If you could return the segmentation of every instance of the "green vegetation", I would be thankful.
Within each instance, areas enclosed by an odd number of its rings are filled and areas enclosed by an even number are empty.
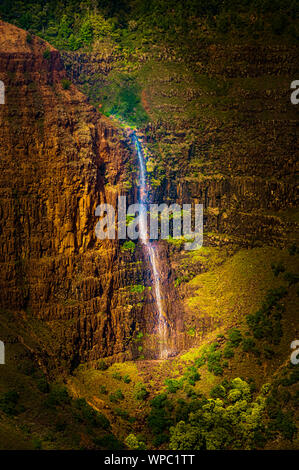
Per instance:
[[[135,250],[135,243],[133,241],[129,240],[127,241],[125,241],[121,247],[121,251],[124,252],[128,251],[132,253],[130,254],[133,254]]]
[[[175,282],[174,283],[175,287],[179,287],[182,282],[188,282],[190,280],[190,276],[188,275],[183,275],[183,276],[176,278]],[[169,239],[168,240],[169,242]]]
[[[147,116],[141,104],[140,98],[141,88],[133,77],[129,75],[121,73],[110,74],[110,83],[97,90],[98,92],[97,96],[92,96],[95,98],[102,104],[101,111],[108,116],[112,115],[123,120],[132,126],[137,125],[140,127],[144,125],[147,121]]]
[[[155,446],[163,444],[169,440],[168,430],[172,422],[169,412],[173,409],[173,405],[168,399],[166,394],[160,394],[155,397],[151,402],[151,410],[148,416],[148,424],[154,436],[154,444]]]
[[[143,293],[145,289],[145,286],[140,284],[137,284],[130,286],[130,291],[133,293]]]
[[[288,250],[290,255],[293,256],[298,252],[298,248],[297,248],[296,244],[292,244],[289,248]]]
[[[299,275],[294,273],[287,272],[284,276],[285,282],[286,280],[289,286],[289,287],[298,283],[299,281]]]
[[[73,404],[74,410],[74,415],[76,419],[80,422],[86,422],[90,425],[100,427],[106,430],[110,428],[110,423],[108,419],[102,414],[97,412],[88,404],[84,398],[79,398],[74,400]]]
[[[262,2],[256,0],[249,3],[245,0],[237,0],[233,2],[216,0],[208,3],[203,1],[193,0],[186,2],[170,0],[159,0],[147,2],[141,1],[136,2],[130,1],[126,3],[116,0],[109,2],[88,2],[71,1],[65,2],[49,0],[42,5],[37,0],[13,2],[12,0],[6,0],[1,3],[0,13],[2,18],[9,22],[15,21],[19,26],[41,36],[59,48],[74,50],[89,47],[93,44],[105,44],[112,41],[118,43],[129,50],[134,43],[134,39],[138,38],[140,44],[146,45],[150,42],[166,41],[172,44],[176,44],[178,31],[182,39],[181,49],[191,47],[191,40],[195,33],[195,29],[200,18],[203,27],[198,29],[196,39],[204,39],[204,30],[207,36],[218,34],[222,37],[242,37],[246,34],[258,38],[264,31],[279,38],[284,35],[293,39],[298,39],[298,30],[294,22],[296,15],[296,2],[288,2],[284,0],[277,2]]]
[[[59,384],[55,384],[53,385],[52,385],[49,393],[45,401],[45,406],[50,408],[54,408],[54,409],[58,406],[69,404],[71,403],[71,398],[66,388],[63,386]]]
[[[4,0],[0,6],[0,14],[1,18],[29,31],[30,37],[35,34],[62,50],[85,52],[100,52],[109,59],[111,54],[118,67],[109,71],[109,80],[98,77],[101,81],[101,85],[88,77],[80,77],[83,90],[95,105],[100,105],[103,113],[121,118],[131,125],[145,126],[149,119],[141,101],[141,90],[144,83],[141,70],[144,59],[149,55],[162,54],[166,48],[172,51],[181,58],[196,61],[196,51],[202,47],[208,47],[211,42],[240,41],[248,40],[262,42],[265,37],[274,42],[298,42],[299,34],[296,18],[296,3],[285,0],[278,2],[269,2],[238,0],[233,2],[217,0],[210,2],[191,0],[187,2],[170,0],[158,0],[146,2],[142,0],[124,2],[116,0],[110,2],[69,0],[67,2],[47,0],[42,4],[37,0],[21,1]],[[207,77],[217,96],[227,98],[231,84],[229,79],[212,85],[212,77]],[[158,188],[164,179],[154,174],[151,179],[152,186]],[[188,110],[183,110],[192,116],[196,111],[193,102]],[[176,106],[175,95],[169,104]],[[49,59],[50,54],[46,52],[45,58]],[[196,175],[202,174],[199,170]]]
[[[133,434],[129,434],[125,440],[125,443],[128,448],[132,450],[145,450],[146,448],[144,442],[138,440],[138,438]]]
[[[67,79],[63,79],[61,83],[62,84],[62,88],[65,90],[68,90],[70,88],[71,82]]]
[[[111,393],[109,396],[109,398],[110,402],[115,403],[116,403],[124,399],[124,396],[121,390],[119,388],[115,393]]]
[[[0,398],[0,410],[4,412],[6,414],[10,416],[13,416],[19,413],[19,412],[24,411],[22,407],[18,406],[19,397],[19,393],[17,391],[11,390],[2,395]]]
[[[107,389],[105,385],[100,385],[99,390],[99,394],[104,394],[105,396],[108,392]]]
[[[269,291],[265,300],[262,304],[262,308],[254,314],[247,316],[247,323],[255,339],[260,339],[267,338],[268,343],[279,344],[282,335],[281,320],[281,316],[285,309],[283,304],[278,302],[287,294],[287,290],[283,287],[278,289]]]
[[[104,359],[100,359],[98,362],[97,366],[98,370],[102,370],[103,371],[108,369],[108,366]]]
[[[183,381],[181,380],[170,379],[166,379],[165,382],[166,387],[167,385],[167,392],[170,393],[176,393],[177,391],[177,390],[181,389],[183,385]]]
[[[181,420],[174,426],[170,428],[170,448],[178,450],[201,450],[205,449],[209,450],[218,449],[246,449],[255,448],[257,431],[263,433],[264,429],[261,419],[265,405],[266,397],[262,395],[255,400],[252,400],[251,391],[247,382],[239,378],[235,378],[230,382],[226,382],[211,391],[212,398],[199,400],[198,403],[198,409],[190,413],[185,421]]]
[[[196,366],[192,366],[188,367],[184,374],[184,376],[187,380],[189,384],[194,386],[196,382],[200,380],[200,375],[197,370]]]
[[[135,387],[135,398],[138,400],[144,401],[149,395],[149,393],[146,387],[143,383],[137,383]]]
[[[235,348],[236,347],[240,344],[242,340],[242,336],[240,331],[237,329],[232,329],[228,331],[229,345],[230,345]]]
[[[285,271],[285,269],[284,265],[280,262],[278,263],[272,263],[271,267],[273,271],[275,276],[277,277],[279,274]]]
[[[46,49],[43,53],[43,57],[44,59],[49,60],[51,56],[51,53],[49,49]]]
[[[121,374],[117,371],[113,373],[112,376],[115,380],[121,381],[122,379],[122,378]]]

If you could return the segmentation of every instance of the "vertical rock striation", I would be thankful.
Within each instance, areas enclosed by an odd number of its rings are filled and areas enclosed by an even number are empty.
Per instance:
[[[131,262],[126,254],[120,253],[118,241],[99,241],[95,235],[95,207],[102,202],[114,204],[126,178],[125,164],[131,157],[131,151],[121,133],[109,120],[95,111],[76,87],[68,82],[59,52],[39,38],[28,36],[26,31],[0,21],[0,79],[6,84],[5,105],[0,106],[0,220],[1,272],[0,277],[1,309],[13,318],[38,319],[50,328],[56,339],[56,350],[50,353],[74,366],[81,360],[94,360],[102,356],[123,357],[125,351],[130,356],[130,344],[134,332],[138,326],[140,309],[127,299],[126,287],[141,275],[138,265]]]

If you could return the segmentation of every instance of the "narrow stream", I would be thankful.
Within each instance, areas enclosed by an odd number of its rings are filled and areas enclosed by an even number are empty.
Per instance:
[[[142,207],[140,215],[140,239],[146,256],[149,260],[153,281],[154,295],[157,312],[159,344],[159,356],[161,360],[168,357],[169,353],[167,345],[167,323],[163,309],[163,305],[161,293],[161,284],[159,270],[159,263],[155,249],[155,246],[150,241],[148,237],[147,224],[147,210],[149,202],[149,195],[147,187],[147,182],[146,167],[141,144],[135,133],[134,132],[133,138],[137,151],[140,172],[139,179],[139,203]]]

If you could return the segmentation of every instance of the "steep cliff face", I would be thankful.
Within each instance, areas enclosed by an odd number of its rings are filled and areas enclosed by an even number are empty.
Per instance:
[[[5,83],[5,104],[0,107],[1,171],[0,217],[1,221],[1,307],[11,319],[40,319],[56,337],[55,346],[46,352],[48,346],[43,344],[44,354],[63,359],[74,366],[78,361],[120,354],[128,350],[133,331],[138,327],[137,308],[124,308],[124,296],[118,293],[126,284],[133,284],[139,269],[127,263],[125,253],[119,255],[118,242],[98,240],[95,235],[95,207],[102,202],[115,203],[118,194],[122,192],[126,177],[125,166],[133,155],[120,131],[106,118],[96,113],[81,93],[67,80],[59,52],[43,41],[11,25],[0,22],[0,79]]]
[[[54,358],[58,355],[73,367],[81,361],[93,361],[103,356],[113,356],[114,360],[135,357],[155,357],[157,323],[150,268],[138,243],[131,252],[117,242],[98,241],[95,235],[95,207],[102,202],[111,202],[115,207],[118,194],[126,194],[130,202],[136,201],[135,175],[136,157],[128,139],[109,119],[97,113],[75,86],[68,81],[59,52],[43,41],[1,21],[1,79],[6,85],[6,104],[1,107],[1,226],[2,263],[1,276],[1,305],[10,315],[38,319],[54,333],[55,345],[46,353]],[[142,61],[136,65],[138,79],[143,86],[142,101],[152,121],[143,129],[152,157],[152,198],[158,202],[204,203],[205,247],[221,247],[228,256],[242,247],[248,248],[268,244],[286,247],[294,241],[297,224],[292,212],[296,203],[294,113],[287,96],[290,81],[296,70],[294,48],[276,47],[248,47],[212,45],[201,49],[186,69],[179,57],[170,55],[144,65]],[[204,262],[187,257],[180,247],[161,242],[157,247],[161,263],[161,281],[169,325],[169,344],[172,351],[182,350],[199,341],[191,332],[196,329],[199,337],[216,327],[210,315],[196,317],[185,301],[190,292],[187,282],[207,269]],[[96,87],[110,82],[109,72],[120,67],[122,59],[115,54],[81,54],[64,53],[62,57],[70,78],[80,85]]]
[[[247,44],[201,44],[186,56],[170,49],[162,55],[149,50],[145,61],[132,53],[128,67],[126,58],[111,61],[111,57],[96,59],[96,54],[64,52],[63,57],[68,73],[78,85],[91,90],[90,95],[96,98],[95,83],[99,79],[105,84],[114,83],[113,70],[130,76],[130,69],[142,88],[141,99],[151,121],[143,128],[144,138],[152,156],[148,161],[149,176],[152,181],[152,197],[156,202],[199,203],[204,204],[204,242],[205,256],[184,253],[180,244],[175,245],[159,244],[158,249],[161,257],[163,292],[167,304],[173,348],[184,349],[201,340],[202,336],[217,327],[212,315],[190,312],[188,303],[183,300],[190,295],[189,283],[196,275],[211,269],[208,257],[220,247],[222,252],[217,255],[219,264],[242,248],[248,249],[265,246],[284,248],[291,246],[298,238],[298,213],[296,209],[298,198],[296,175],[297,165],[296,150],[297,146],[296,129],[297,110],[290,102],[290,84],[298,72],[296,47],[292,45],[251,43],[249,39]],[[205,302],[208,311],[209,298]],[[98,100],[105,97],[99,93]]]

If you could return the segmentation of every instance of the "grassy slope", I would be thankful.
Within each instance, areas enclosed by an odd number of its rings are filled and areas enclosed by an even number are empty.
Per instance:
[[[212,388],[223,380],[241,377],[248,381],[253,379],[258,393],[262,385],[268,382],[272,383],[276,379],[287,373],[290,362],[290,344],[294,339],[298,297],[296,285],[289,287],[282,273],[275,277],[271,266],[273,262],[282,261],[286,272],[295,273],[298,265],[298,255],[290,255],[288,251],[267,247],[250,250],[241,250],[218,266],[197,276],[189,283],[192,288],[186,301],[197,314],[214,315],[221,320],[220,326],[203,338],[199,347],[192,349],[176,358],[165,361],[140,361],[113,365],[106,371],[91,370],[83,367],[69,381],[69,386],[73,393],[83,396],[94,406],[101,410],[113,424],[113,430],[120,440],[124,440],[128,434],[134,432],[152,448],[151,430],[147,430],[146,417],[150,410],[150,400],[158,394],[167,390],[165,380],[170,378],[178,380],[182,379],[188,366],[193,365],[195,360],[212,342],[219,341],[221,352],[228,340],[227,332],[232,326],[238,327],[244,339],[248,330],[245,316],[259,309],[268,289],[285,286],[288,292],[283,301],[285,308],[282,320],[283,334],[279,345],[271,345],[271,357],[265,356],[264,351],[269,345],[268,338],[256,341],[257,349],[261,352],[259,357],[251,352],[244,352],[241,345],[234,349],[234,357],[228,360],[228,366],[224,367],[223,374],[219,376],[208,370],[207,363],[199,368],[201,378],[193,388],[198,393],[203,393],[208,396]],[[267,444],[268,447],[296,448],[297,442],[286,441],[281,437]],[[136,390],[141,381],[149,392],[149,397],[141,401],[136,398]],[[187,399],[186,393],[183,389],[169,395],[174,404],[178,398]],[[116,403],[111,402],[110,398],[119,388],[125,397]],[[114,378],[116,371],[122,376],[129,375],[131,382],[126,384],[119,378]],[[286,409],[294,411],[294,404],[292,400],[286,405]],[[294,397],[296,385],[286,387]],[[129,416],[120,416],[120,410],[128,412]],[[105,394],[101,389],[101,384],[105,386]]]
[[[51,355],[51,348],[56,339],[52,332],[38,320],[31,318],[30,314],[1,311],[0,322],[1,338],[5,344],[5,365],[0,366],[0,449],[84,449],[117,447],[121,446],[111,433],[109,423],[97,424],[92,416],[79,410],[77,400],[72,400],[65,392],[63,381],[66,376],[66,371],[63,360],[59,360]]]

